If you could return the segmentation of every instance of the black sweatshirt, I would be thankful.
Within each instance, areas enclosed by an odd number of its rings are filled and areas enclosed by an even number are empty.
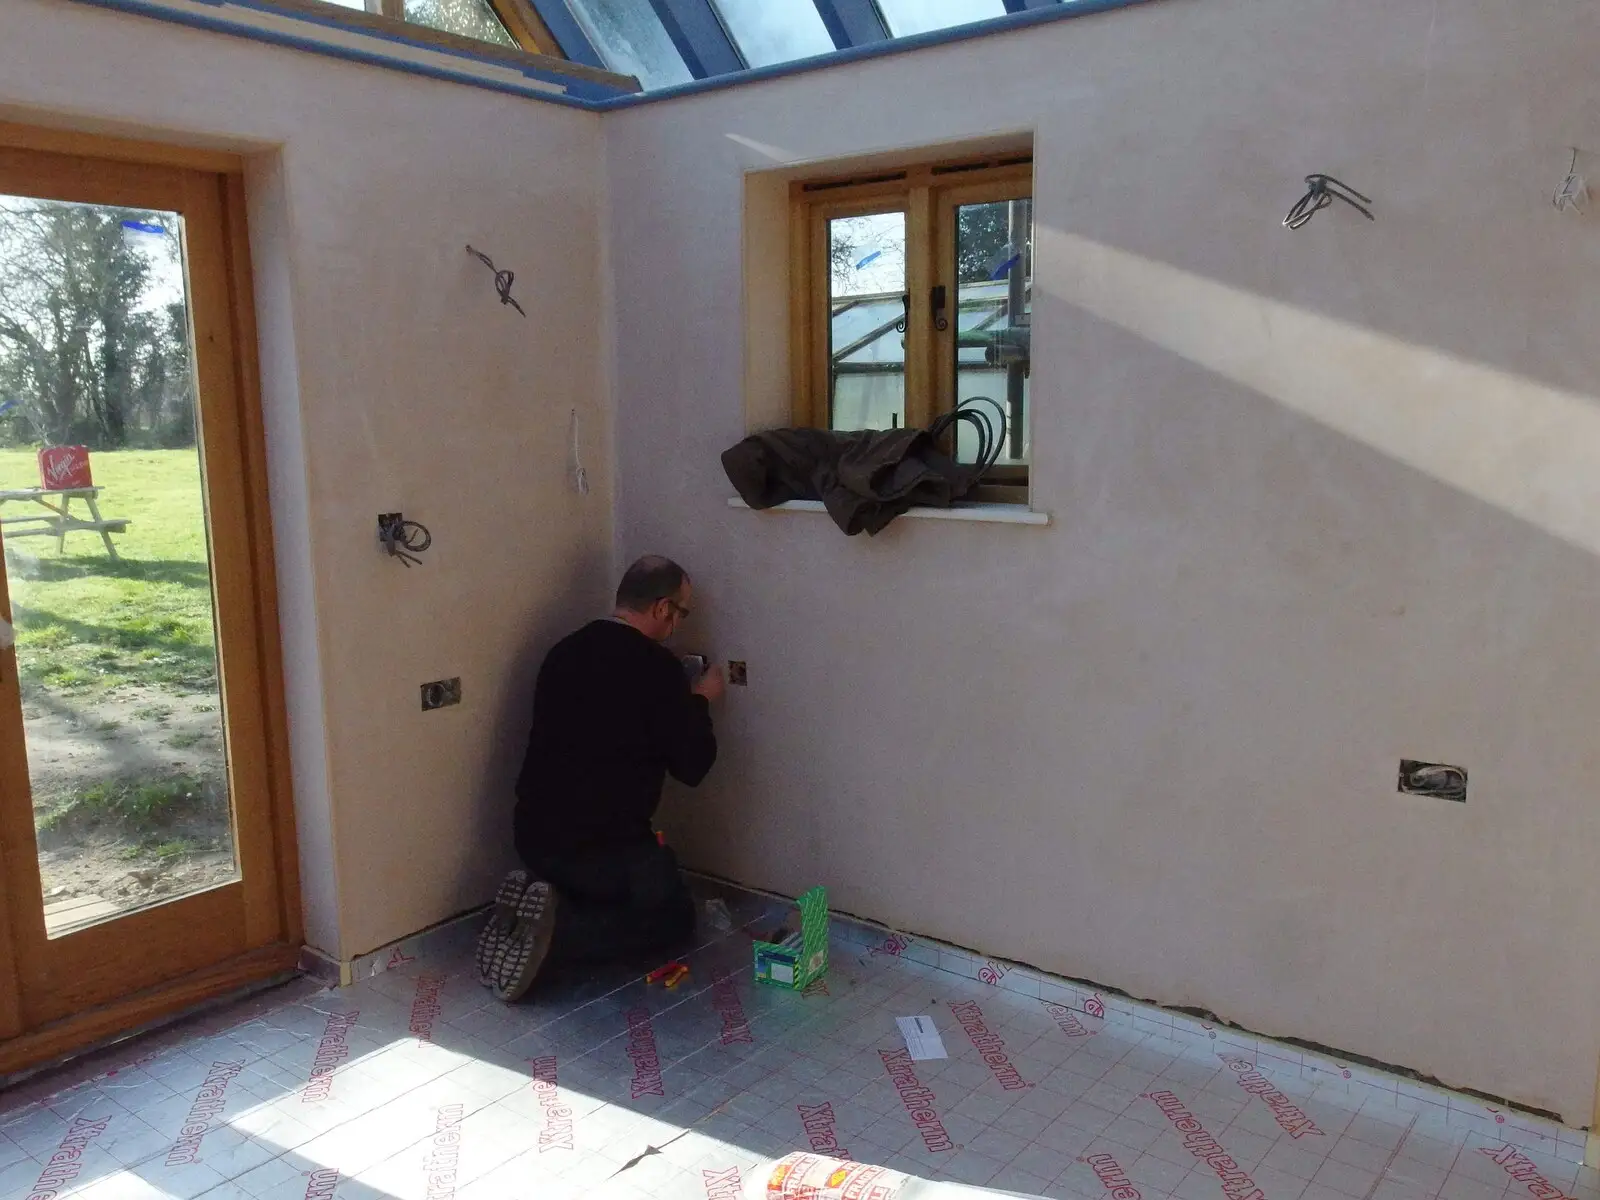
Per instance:
[[[686,785],[698,785],[710,771],[717,753],[708,701],[693,693],[678,657],[637,630],[617,620],[599,620],[559,642],[546,657],[537,681],[529,748],[518,783],[514,822],[517,851],[526,862],[593,846],[653,839],[651,824],[667,773]]]

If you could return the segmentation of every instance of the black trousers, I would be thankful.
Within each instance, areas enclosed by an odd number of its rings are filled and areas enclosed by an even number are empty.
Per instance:
[[[554,886],[558,899],[551,957],[556,962],[587,963],[630,959],[651,952],[677,950],[694,931],[696,916],[695,904],[681,876],[675,855],[666,847],[651,841],[608,846],[555,855],[522,852],[528,869]]]

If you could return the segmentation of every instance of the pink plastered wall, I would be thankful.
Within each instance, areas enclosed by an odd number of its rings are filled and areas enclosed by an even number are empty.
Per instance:
[[[1600,741],[1594,624],[1600,593],[1600,218],[1558,214],[1550,202],[1576,144],[1600,154],[1599,12],[1586,5],[1417,0],[1176,0],[609,115],[604,125],[616,334],[618,553],[673,552],[696,574],[699,646],[751,666],[721,720],[724,760],[705,789],[669,800],[670,832],[691,864],[792,895],[820,881],[842,909],[1172,1004],[1198,1006],[1262,1032],[1307,1039],[1588,1121],[1595,1082]],[[782,410],[784,244],[760,172],[1019,131],[1035,138],[1037,251],[1033,381],[1034,504],[1053,516],[1047,529],[905,520],[876,540],[846,540],[823,515],[730,511],[718,452]],[[1374,199],[1376,223],[1335,208],[1294,234],[1279,224],[1311,171],[1336,174]],[[1472,776],[1466,805],[1397,795],[1401,757],[1462,763]]]
[[[521,753],[537,656],[556,634],[604,605],[610,582],[610,431],[599,363],[601,193],[598,116],[58,0],[6,0],[0,7],[0,117],[215,145],[251,153],[248,180],[307,937],[322,952],[346,959],[483,902],[509,860],[510,785]],[[427,524],[435,539],[423,566],[409,570],[377,553],[375,516],[394,510]],[[464,252],[469,241],[515,271],[526,320],[498,302],[489,272]],[[423,715],[418,685],[457,674],[464,680],[462,706]],[[568,477],[573,409],[592,492],[578,496]]]
[[[1201,1006],[1262,1032],[1308,1039],[1588,1121],[1600,1035],[1592,1009],[1597,677],[1590,630],[1600,588],[1598,225],[1549,205],[1575,145],[1600,150],[1590,5],[1479,0],[1179,0],[598,117],[48,0],[10,0],[0,7],[0,112],[252,150],[251,204],[309,940],[346,959],[483,900],[507,857],[505,817],[534,665],[553,638],[603,604],[615,561],[649,549],[678,555],[696,576],[699,648],[750,661],[751,683],[722,713],[723,763],[701,793],[673,795],[665,818],[689,863],[792,894],[821,881],[840,908],[1168,1003]],[[1038,162],[1034,500],[1049,528],[904,521],[875,541],[847,541],[822,517],[729,511],[717,453],[780,409],[784,329],[770,318],[783,241],[750,173],[1020,131],[1032,135]],[[1278,226],[1308,171],[1331,171],[1374,198],[1375,224],[1334,209],[1294,235]],[[1395,795],[1401,756],[1463,763],[1472,773],[1465,807]],[[430,524],[438,541],[412,573],[373,556],[372,518],[398,508]],[[501,307],[459,247],[470,239],[516,270],[527,323]],[[451,673],[466,681],[463,707],[423,717],[415,685]],[[592,494],[568,486],[568,421],[578,408]]]

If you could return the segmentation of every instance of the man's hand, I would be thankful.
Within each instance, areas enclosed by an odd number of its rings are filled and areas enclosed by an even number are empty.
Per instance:
[[[709,703],[715,703],[721,699],[724,694],[726,685],[723,668],[719,665],[713,665],[704,672],[693,686],[692,692],[705,698]]]

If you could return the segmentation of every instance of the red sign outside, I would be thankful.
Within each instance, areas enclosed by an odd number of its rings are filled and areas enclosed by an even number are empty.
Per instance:
[[[63,491],[89,488],[93,487],[88,448],[81,446],[47,447],[40,450],[38,456],[41,485],[47,491]]]

